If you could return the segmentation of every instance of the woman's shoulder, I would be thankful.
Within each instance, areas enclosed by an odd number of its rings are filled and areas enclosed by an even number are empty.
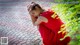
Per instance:
[[[54,13],[51,9],[47,9],[49,10],[46,10],[39,15],[43,16],[49,16],[53,14]]]

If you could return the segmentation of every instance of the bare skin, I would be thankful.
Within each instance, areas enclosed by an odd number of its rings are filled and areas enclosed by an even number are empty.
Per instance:
[[[47,23],[48,21],[48,19],[42,16],[39,16],[41,12],[44,12],[42,10],[37,7],[36,6],[36,10],[30,11],[29,13],[31,17],[33,24],[33,25],[37,26],[38,25],[42,22],[43,22]],[[36,18],[37,17],[39,18]]]

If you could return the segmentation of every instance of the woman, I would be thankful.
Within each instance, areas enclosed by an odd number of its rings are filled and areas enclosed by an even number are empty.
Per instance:
[[[65,29],[65,25],[64,24],[60,19],[58,15],[53,11],[51,10],[47,10],[47,11],[43,9],[42,9],[40,5],[33,2],[32,2],[30,6],[28,8],[29,13],[31,17],[33,24],[34,25],[38,26],[39,30],[40,33],[43,40],[44,45],[68,45],[68,44],[70,41],[70,37],[69,36],[65,38],[64,38],[64,37],[67,33]],[[63,38],[65,39],[61,40]]]

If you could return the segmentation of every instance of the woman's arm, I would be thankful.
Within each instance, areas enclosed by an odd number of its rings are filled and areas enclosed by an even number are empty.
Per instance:
[[[34,17],[36,16],[30,15],[32,20],[33,25],[37,26],[38,25],[42,22],[43,22],[47,23],[48,21],[48,19],[42,16],[38,16],[38,18]]]
[[[34,26],[34,24],[37,19],[32,15],[31,16],[30,14],[31,18],[33,24]]]
[[[34,25],[38,25],[43,22],[47,23],[48,21],[48,19],[42,16],[39,16],[37,20],[35,21]]]

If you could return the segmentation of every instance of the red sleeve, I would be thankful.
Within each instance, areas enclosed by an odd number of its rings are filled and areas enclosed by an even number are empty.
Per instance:
[[[43,12],[39,15],[42,16],[48,19],[52,17],[50,16],[54,14],[54,12],[50,10]]]

